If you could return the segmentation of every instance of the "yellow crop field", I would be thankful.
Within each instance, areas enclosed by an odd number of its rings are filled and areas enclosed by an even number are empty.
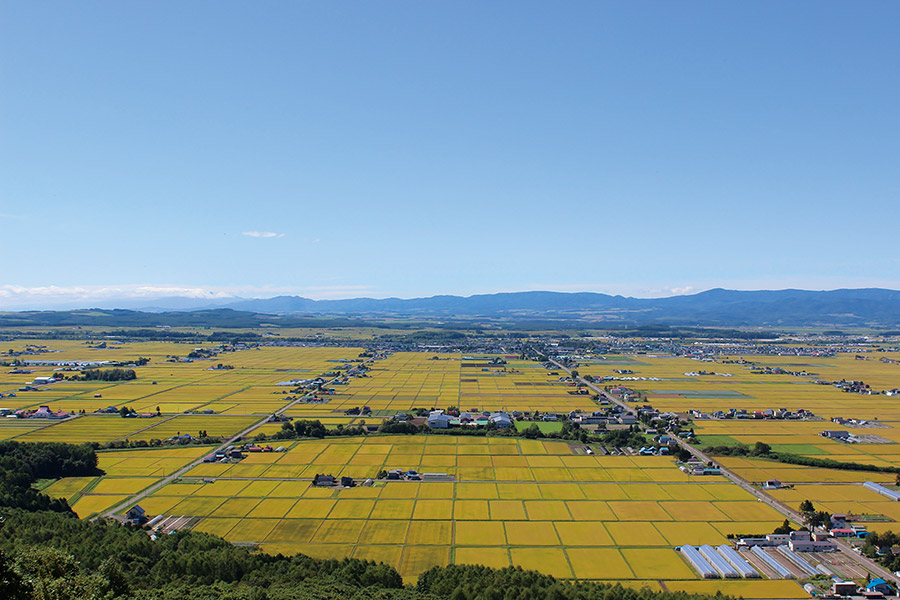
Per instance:
[[[138,419],[92,414],[54,423],[14,420],[0,424],[0,438],[28,441],[114,442],[160,439],[203,431],[227,437],[260,424],[246,435],[286,451],[250,454],[239,463],[201,463],[139,502],[151,514],[198,517],[197,528],[239,543],[259,544],[263,551],[378,560],[399,568],[409,582],[430,566],[454,562],[502,567],[515,564],[565,578],[611,580],[635,587],[739,594],[747,598],[797,596],[797,583],[773,581],[701,581],[672,546],[728,543],[727,534],[765,534],[782,523],[783,515],[724,477],[686,475],[670,457],[586,454],[577,443],[508,436],[401,435],[329,436],[322,439],[273,439],[283,425],[261,421],[293,401],[292,386],[276,383],[315,377],[345,367],[341,360],[358,358],[362,348],[326,347],[269,347],[227,354],[233,370],[208,370],[214,362],[166,363],[166,355],[185,355],[185,344],[128,343],[108,357],[150,356],[135,381],[118,383],[63,382],[38,395],[19,394],[7,404],[15,408],[44,402],[66,410],[127,406],[162,416]],[[864,431],[891,443],[845,444],[820,437],[820,430],[840,427],[825,421],[691,418],[700,444],[766,442],[779,451],[884,466],[900,466],[900,410],[889,397],[852,395],[796,377],[754,374],[740,363],[716,364],[714,369],[733,376],[686,376],[700,364],[686,357],[615,356],[589,359],[578,369],[584,374],[615,376],[613,369],[628,365],[646,379],[620,382],[644,394],[640,402],[690,418],[686,410],[806,408],[820,416],[879,417],[879,422]],[[353,377],[318,404],[295,403],[286,414],[297,419],[318,419],[328,427],[381,423],[381,419],[416,408],[456,406],[470,412],[498,409],[567,413],[599,409],[590,396],[568,394],[571,388],[537,363],[508,358],[506,364],[481,368],[487,357],[409,352],[396,352],[376,362],[366,378]],[[170,445],[100,451],[99,467],[105,475],[40,483],[51,496],[70,498],[81,517],[116,506],[209,453],[215,446]],[[825,511],[879,514],[900,521],[900,507],[857,485],[866,480],[893,483],[893,474],[803,467],[758,458],[713,457],[732,472],[755,483],[774,478],[796,486],[769,494],[794,508],[807,497]],[[834,357],[746,357],[770,365],[810,364],[804,368],[835,379],[839,375],[884,387],[899,386],[898,371],[840,354]],[[313,488],[309,481],[315,474],[348,475],[360,481],[392,468],[450,475],[450,481],[391,481],[341,490]],[[84,348],[65,340],[46,340],[61,356],[83,357]],[[374,415],[343,414],[345,409],[367,405]],[[873,532],[891,527],[891,523],[868,523]]]
[[[257,543],[262,540],[275,528],[279,521],[275,519],[270,519],[242,518],[224,537],[228,540],[237,543]]]
[[[506,548],[486,547],[456,547],[455,552],[455,564],[463,564],[482,565],[494,568],[502,568],[510,566],[509,552]]]
[[[400,572],[405,578],[417,576],[426,570],[434,566],[445,565],[449,563],[450,555],[450,548],[438,546],[406,546],[403,553],[403,557],[401,561]]]
[[[96,478],[90,476],[88,477],[71,477],[59,479],[43,490],[43,492],[55,498],[64,498],[68,499],[78,492],[82,491],[85,487],[94,482]]]
[[[454,519],[458,521],[463,520],[488,520],[490,517],[488,500],[458,500],[454,502]]]
[[[556,546],[560,544],[555,528],[551,522],[544,521],[522,522],[515,521],[505,523],[506,537],[510,546],[518,546],[539,545]]]
[[[579,522],[595,520],[600,521],[610,521],[617,520],[616,516],[609,507],[606,502],[598,501],[567,501],[566,505],[574,520]]]
[[[493,521],[459,521],[455,523],[454,539],[454,543],[458,545],[471,546],[489,546],[493,545],[506,546],[506,538],[504,528],[502,523]]]
[[[701,545],[705,544],[716,545],[728,543],[727,537],[709,523],[687,522],[660,522],[653,525],[661,533],[667,542],[673,546],[688,544],[695,545]],[[761,524],[756,526],[763,532],[769,529]],[[749,529],[745,531],[753,531]]]
[[[71,507],[74,512],[81,518],[86,518],[96,513],[100,513],[127,499],[128,495],[113,495],[82,495]]]
[[[91,490],[92,493],[101,494],[133,494],[157,482],[159,479],[151,478],[126,478],[122,477],[114,478],[107,477],[100,480]]]
[[[786,598],[793,598],[804,597],[805,592],[799,584],[793,581],[781,580],[762,580],[754,581],[744,580],[726,581],[718,580],[716,581],[683,581],[667,582],[667,588],[673,591],[680,591],[696,594],[713,594],[717,592],[747,599]]]
[[[449,545],[451,542],[452,530],[452,523],[449,521],[412,521],[410,523],[407,538],[407,543],[413,545]]]
[[[260,500],[246,516],[251,519],[268,518],[274,518],[281,519],[287,514],[296,502],[294,499],[280,498],[268,498]]]
[[[511,560],[513,565],[520,566],[524,569],[538,570],[556,577],[570,578],[574,576],[570,567],[565,553],[560,548],[542,548],[514,547],[510,549]]]
[[[526,520],[527,518],[523,502],[515,500],[491,500],[489,504],[490,519],[495,521],[504,520]]]
[[[334,519],[368,519],[371,512],[375,504],[375,500],[369,499],[339,499],[334,506],[329,514],[329,518]]]
[[[379,501],[374,503],[369,519],[411,519],[415,505],[415,500],[395,499],[379,499]]]
[[[638,540],[641,546],[666,546],[670,544],[659,532],[651,522],[624,522],[616,521],[604,523],[606,528],[617,545],[626,547]]]
[[[366,523],[364,520],[324,520],[311,541],[318,543],[344,543],[355,544],[359,538],[363,528]]]
[[[659,503],[650,501],[611,501],[608,503],[610,508],[621,521],[666,521],[672,519]]]
[[[568,548],[566,553],[575,577],[582,579],[631,579],[634,575],[619,550],[612,548]]]
[[[723,520],[729,520],[729,517],[709,502],[675,501],[661,502],[660,505],[675,521],[706,521],[704,522]]]
[[[695,579],[699,576],[675,553],[668,549],[640,548],[626,548],[621,551],[635,576],[640,579],[658,578],[667,580],[678,579]]]
[[[525,508],[528,514],[529,520],[547,520],[551,521],[556,520],[571,520],[572,517],[564,501],[556,500],[542,500],[538,501],[525,501]]]
[[[286,516],[288,518],[324,518],[328,516],[337,501],[333,499],[323,498],[301,498],[295,503]]]
[[[453,501],[449,500],[417,500],[413,514],[413,519],[422,520],[448,520],[452,518],[453,508]]]
[[[769,506],[760,502],[752,501],[735,501],[733,502],[714,502],[713,504],[718,510],[727,515],[729,519],[739,521],[768,521],[777,520],[783,516]]]
[[[564,546],[609,546],[614,545],[612,538],[607,530],[601,522],[592,522],[588,521],[574,522],[555,522],[554,526],[561,541]]]
[[[366,525],[360,537],[360,543],[377,544],[402,544],[406,542],[409,525],[409,522],[404,520],[369,521]]]
[[[235,518],[203,518],[195,528],[196,530],[223,537],[227,535],[229,531],[241,522],[241,519]]]
[[[404,547],[400,545],[389,546],[385,545],[372,546],[362,545],[357,545],[354,550],[352,557],[362,560],[369,560],[386,564],[394,568],[399,570]]]

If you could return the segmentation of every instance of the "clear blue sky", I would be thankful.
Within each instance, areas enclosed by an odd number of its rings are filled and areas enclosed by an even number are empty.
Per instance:
[[[447,2],[4,2],[0,12],[0,307],[67,294],[161,294],[197,290],[253,296],[290,292],[312,297],[411,296],[539,289],[602,291],[652,297],[713,287],[772,288],[900,287],[900,2]]]

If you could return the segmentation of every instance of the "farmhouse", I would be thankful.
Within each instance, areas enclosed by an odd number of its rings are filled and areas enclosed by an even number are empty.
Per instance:
[[[70,416],[70,413],[59,411],[52,411],[48,405],[41,405],[37,410],[31,411],[17,411],[17,415],[22,418],[49,419],[64,419]]]
[[[316,486],[322,487],[333,486],[335,482],[334,476],[325,474],[319,475],[317,474],[312,482]]]
[[[866,589],[867,592],[877,592],[881,594],[888,595],[893,594],[893,591],[891,587],[883,578],[877,578],[872,580],[867,584]]]
[[[789,534],[790,539],[788,544],[790,549],[795,552],[825,552],[837,550],[837,546],[831,541],[827,539],[827,535],[813,534],[807,531],[799,530],[801,531],[794,531]]]
[[[126,521],[133,524],[140,525],[147,521],[146,513],[144,509],[138,505],[134,505],[126,514]]]

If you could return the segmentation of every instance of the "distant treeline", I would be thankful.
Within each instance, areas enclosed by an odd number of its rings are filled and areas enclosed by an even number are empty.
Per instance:
[[[771,339],[777,335],[774,331],[750,331],[731,329],[671,326],[667,325],[644,325],[633,327],[629,327],[621,331],[611,330],[610,335],[614,337],[627,338],[641,337],[648,338],[706,338],[750,340]],[[773,340],[771,343],[780,343]]]

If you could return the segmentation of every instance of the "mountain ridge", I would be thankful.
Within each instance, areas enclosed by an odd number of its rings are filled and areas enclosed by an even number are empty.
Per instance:
[[[356,298],[336,300],[314,300],[300,296],[279,296],[262,299],[238,299],[232,302],[216,301],[213,306],[158,310],[96,309],[88,324],[98,324],[98,313],[109,312],[110,322],[135,323],[153,323],[155,313],[159,322],[187,325],[206,319],[216,323],[239,321],[243,327],[266,322],[267,316],[281,322],[317,317],[352,319],[410,317],[419,319],[521,321],[536,319],[585,322],[595,326],[657,324],[700,326],[866,326],[888,328],[900,328],[900,291],[878,288],[842,289],[823,291],[793,289],[744,291],[716,288],[694,294],[655,298],[637,298],[591,292],[556,292],[544,291],[508,292],[467,296],[441,295],[419,298]],[[80,323],[84,315],[76,311],[25,311],[5,313],[0,325]],[[179,302],[171,298],[164,304],[177,306]]]

